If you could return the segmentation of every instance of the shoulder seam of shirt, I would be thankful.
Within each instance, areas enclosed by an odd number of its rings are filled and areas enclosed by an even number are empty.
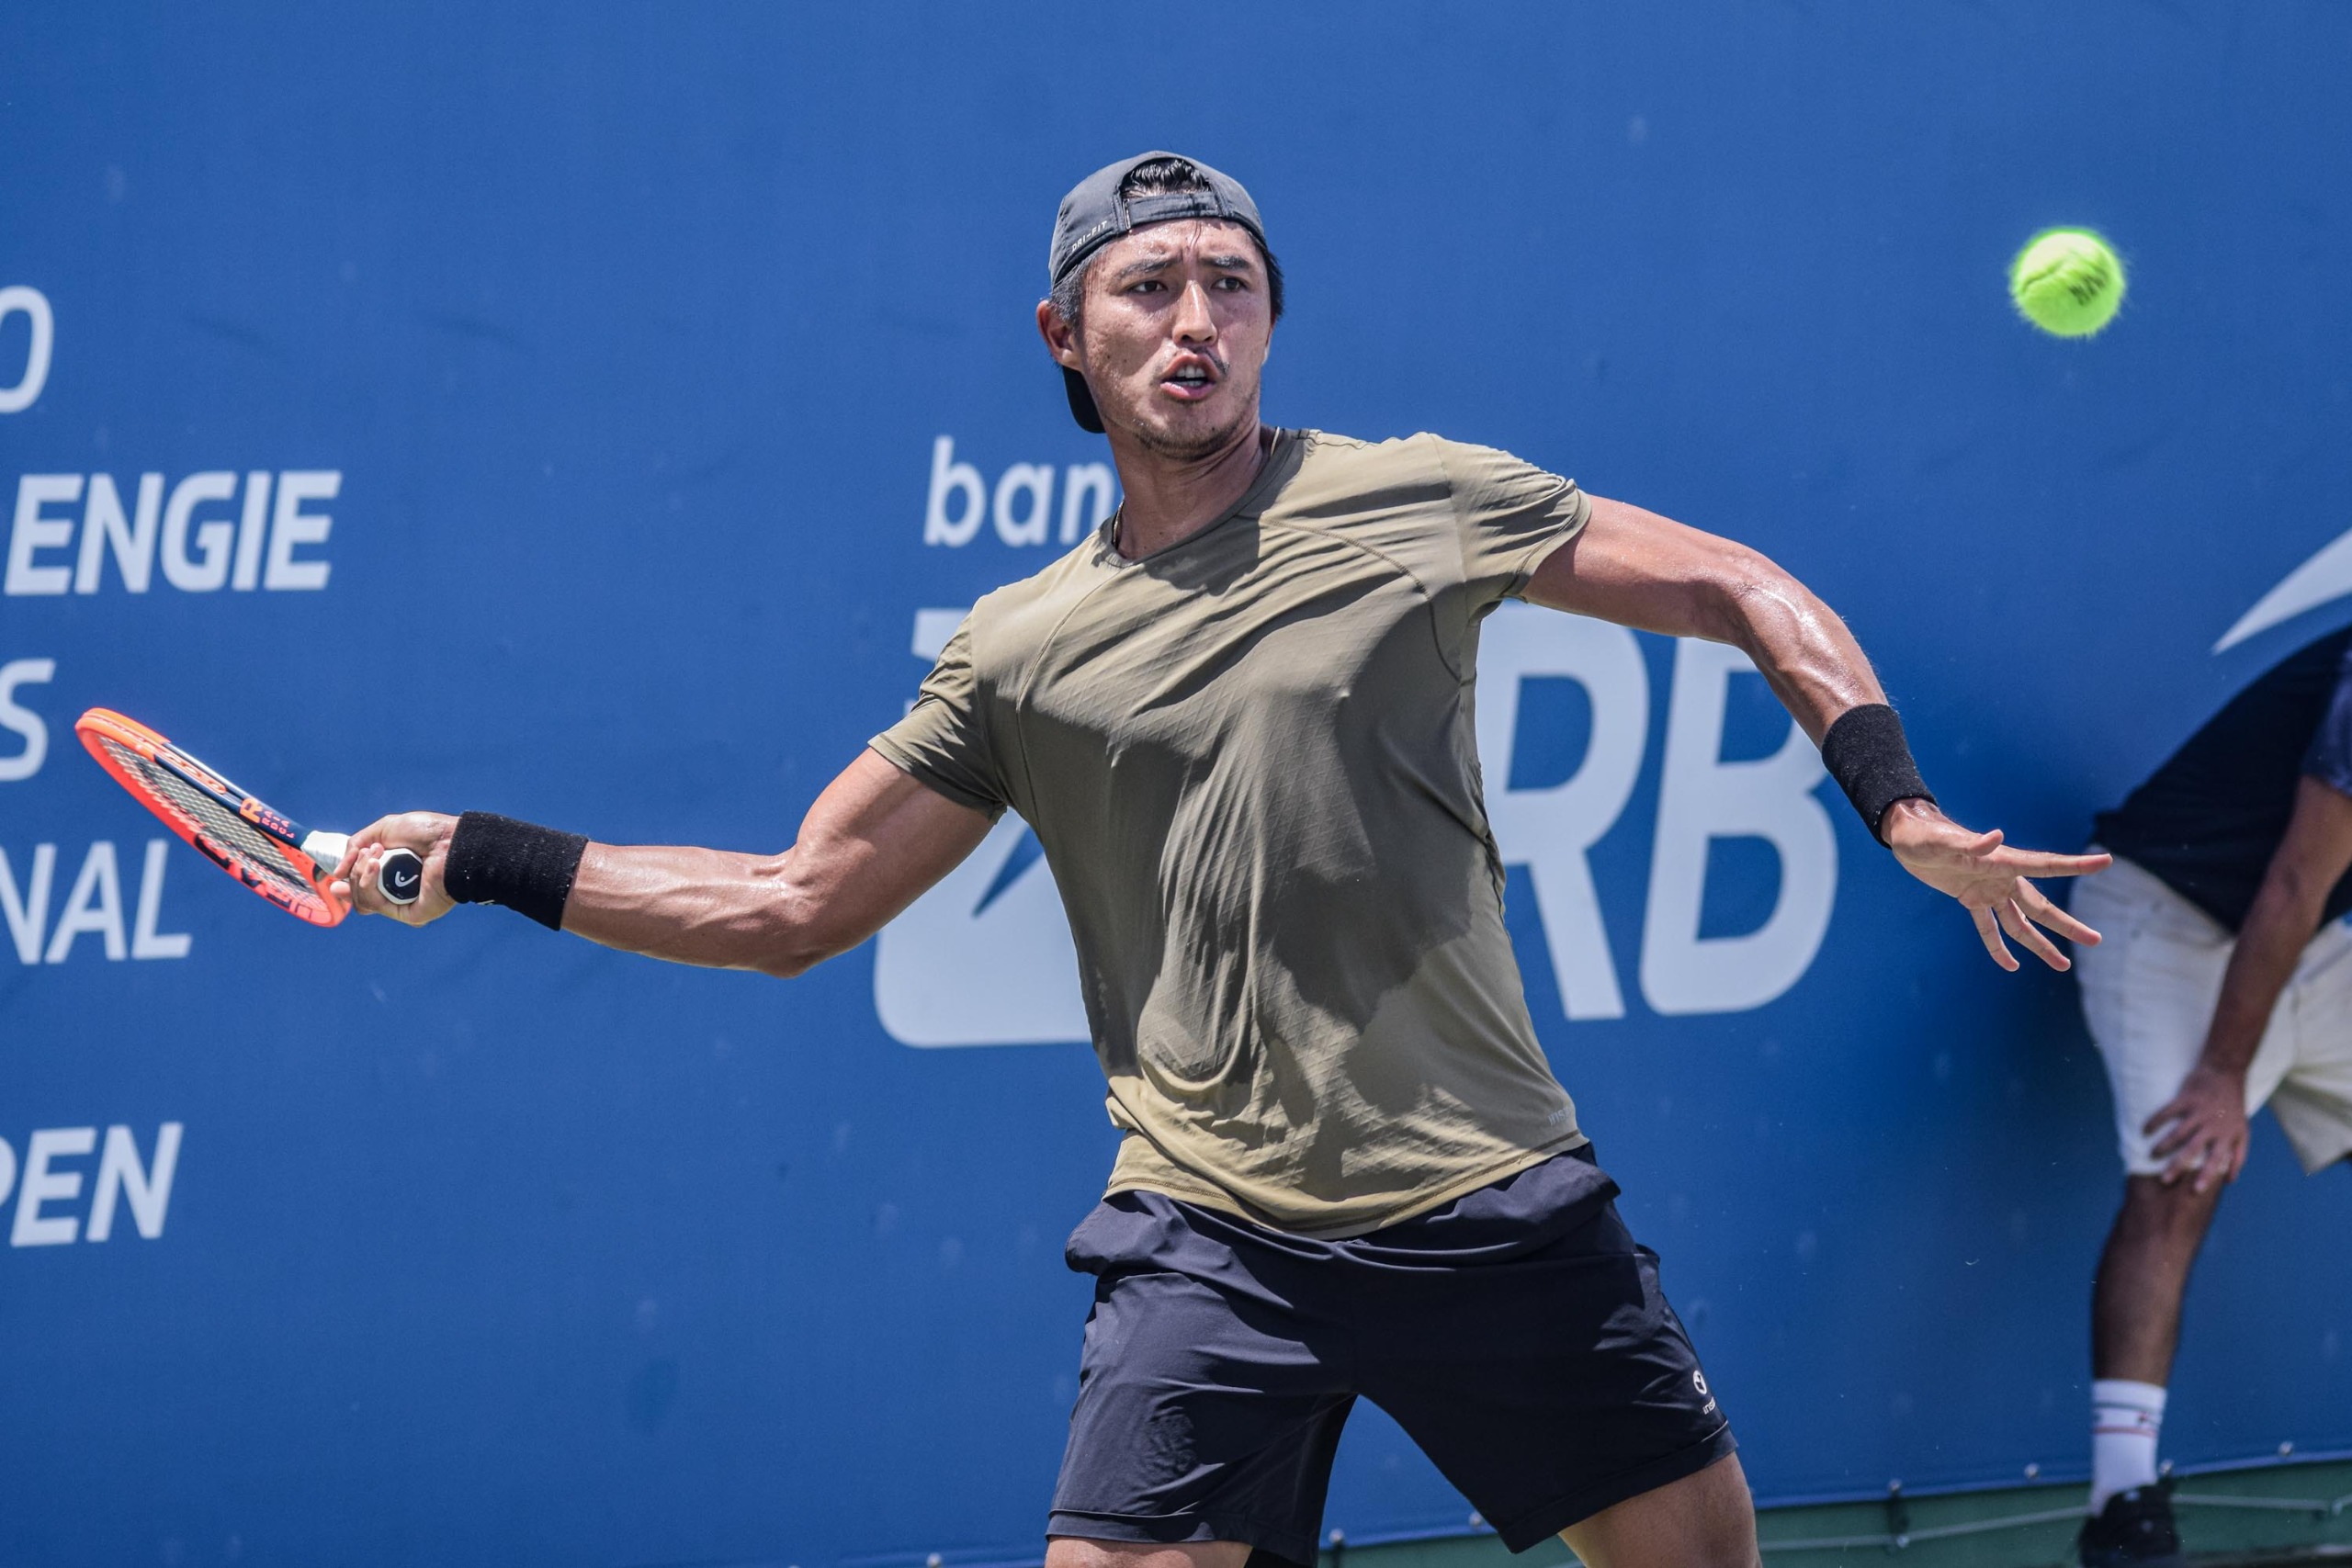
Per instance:
[[[1446,439],[1429,432],[1420,432],[1417,437],[1426,437],[1431,445],[1436,464],[1445,486],[1453,521],[1453,534],[1457,561],[1458,580],[1466,584],[1470,581],[1471,571],[1466,551],[1466,522],[1462,511],[1458,486],[1445,459]],[[1441,655],[1460,682],[1466,685],[1475,680],[1475,670],[1466,672],[1441,642]]]
[[[966,617],[967,657],[970,667],[976,716],[980,730],[983,755],[995,752],[995,726],[990,716],[978,648],[978,604]],[[1010,796],[1009,779],[1001,777],[996,781],[1000,795]],[[1007,798],[999,802],[1001,807],[1010,807],[1012,802]]]
[[[1453,502],[1456,522],[1456,538],[1464,581],[1470,580],[1471,569],[1466,551],[1467,542],[1466,522],[1461,512],[1458,490],[1444,458],[1444,448],[1450,445],[1474,446],[1478,444],[1452,442],[1432,433],[1423,432],[1436,446],[1441,472],[1446,477],[1450,499]],[[1484,448],[1555,479],[1568,491],[1578,495],[1585,516],[1570,532],[1579,535],[1589,519],[1590,496],[1573,477],[1556,473],[1516,454],[1494,447]],[[1514,583],[1501,595],[1506,598],[1518,598],[1534,576],[1534,565],[1526,570],[1514,573]],[[1531,552],[1546,542],[1538,540],[1526,547]],[[1565,540],[1549,541],[1554,548]]]

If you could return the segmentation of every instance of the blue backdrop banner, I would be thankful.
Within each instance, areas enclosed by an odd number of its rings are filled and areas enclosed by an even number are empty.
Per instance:
[[[1268,416],[1373,438],[1425,429],[1495,446],[1772,553],[1849,615],[1905,709],[1925,769],[1958,817],[2064,849],[2237,688],[2347,612],[2352,334],[2352,11],[2331,6],[1307,6],[1236,14],[1091,6],[413,6],[375,14],[30,3],[0,9],[0,1562],[970,1565],[1036,1560],[1091,1291],[1058,1258],[1113,1153],[1054,887],[1015,821],[873,943],[791,983],[658,966],[473,909],[421,934],[373,920],[315,931],[243,893],[164,834],[80,752],[72,719],[99,703],[147,720],[317,826],[349,829],[394,807],[492,808],[614,840],[779,850],[816,791],[902,708],[965,605],[1053,558],[1115,503],[1106,447],[1074,428],[1031,323],[1055,201],[1084,172],[1150,145],[1188,149],[1249,183],[1291,278]],[[1908,881],[1860,829],[1759,680],[1735,654],[1509,606],[1487,635],[1479,730],[1519,954],[1540,1032],[1690,1325],[1765,1502],[2084,1473],[2087,1280],[2120,1182],[2105,1087],[2066,976],[1993,970],[1962,915]],[[2198,1276],[2165,1446],[2184,1464],[2352,1448],[2352,1183],[2301,1177],[2267,1117]],[[2003,294],[2009,254],[2058,222],[2109,232],[2133,273],[2123,316],[2088,343],[2034,333]],[[1467,1506],[1375,1409],[1348,1433],[1326,1523],[1362,1541],[1470,1529]]]

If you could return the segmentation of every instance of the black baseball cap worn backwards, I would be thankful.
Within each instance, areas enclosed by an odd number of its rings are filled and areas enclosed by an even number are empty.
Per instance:
[[[1152,150],[1101,168],[1073,187],[1060,203],[1049,251],[1049,293],[1103,246],[1146,225],[1191,218],[1214,218],[1239,223],[1250,232],[1262,250],[1269,249],[1258,208],[1239,182],[1197,160],[1163,151]],[[1208,189],[1122,197],[1119,187],[1137,166],[1158,160],[1175,160],[1190,164],[1208,185]],[[1064,367],[1066,389],[1072,415],[1082,429],[1100,434],[1105,427],[1082,376]]]

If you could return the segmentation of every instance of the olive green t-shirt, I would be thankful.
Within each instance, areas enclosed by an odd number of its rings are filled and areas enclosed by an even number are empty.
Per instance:
[[[1480,622],[1588,519],[1589,501],[1573,483],[1498,451],[1423,435],[1375,445],[1311,431],[1283,431],[1248,493],[1217,523],[1149,557],[1126,560],[1106,526],[1048,568],[982,598],[948,644],[906,718],[872,741],[874,750],[944,795],[993,815],[1010,807],[1035,829],[1065,903],[1113,1122],[1126,1134],[1109,1190],[1151,1190],[1311,1237],[1348,1237],[1399,1222],[1587,1141],[1535,1039],[1502,915],[1503,868],[1484,807],[1472,709]]]

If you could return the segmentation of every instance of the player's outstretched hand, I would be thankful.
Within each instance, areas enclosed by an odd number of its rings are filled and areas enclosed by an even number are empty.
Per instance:
[[[2249,1137],[2245,1076],[2199,1064],[2188,1077],[2176,1097],[2154,1114],[2142,1131],[2152,1136],[2169,1122],[2170,1128],[2150,1151],[2154,1158],[2169,1160],[2159,1179],[2167,1186],[2190,1177],[2194,1190],[2200,1194],[2220,1184],[2234,1181],[2244,1168]]]
[[[348,849],[334,874],[331,891],[362,913],[383,915],[413,926],[425,925],[455,907],[446,891],[444,874],[448,844],[457,824],[456,817],[426,812],[412,812],[385,817],[352,836]],[[419,897],[411,904],[400,905],[384,898],[378,885],[382,859],[389,851],[401,848],[412,850],[423,860],[424,871]]]
[[[1978,834],[1953,822],[1925,799],[1896,801],[1882,821],[1882,831],[1900,863],[1915,877],[1960,901],[1968,911],[1994,963],[2013,972],[2020,965],[2002,938],[2003,931],[2056,971],[2072,966],[2041,928],[2046,927],[2079,945],[2097,945],[2100,935],[2050,901],[2028,878],[2038,876],[2074,876],[2100,871],[2111,863],[2109,854],[2073,855],[2018,850],[2007,846],[1998,829]]]

